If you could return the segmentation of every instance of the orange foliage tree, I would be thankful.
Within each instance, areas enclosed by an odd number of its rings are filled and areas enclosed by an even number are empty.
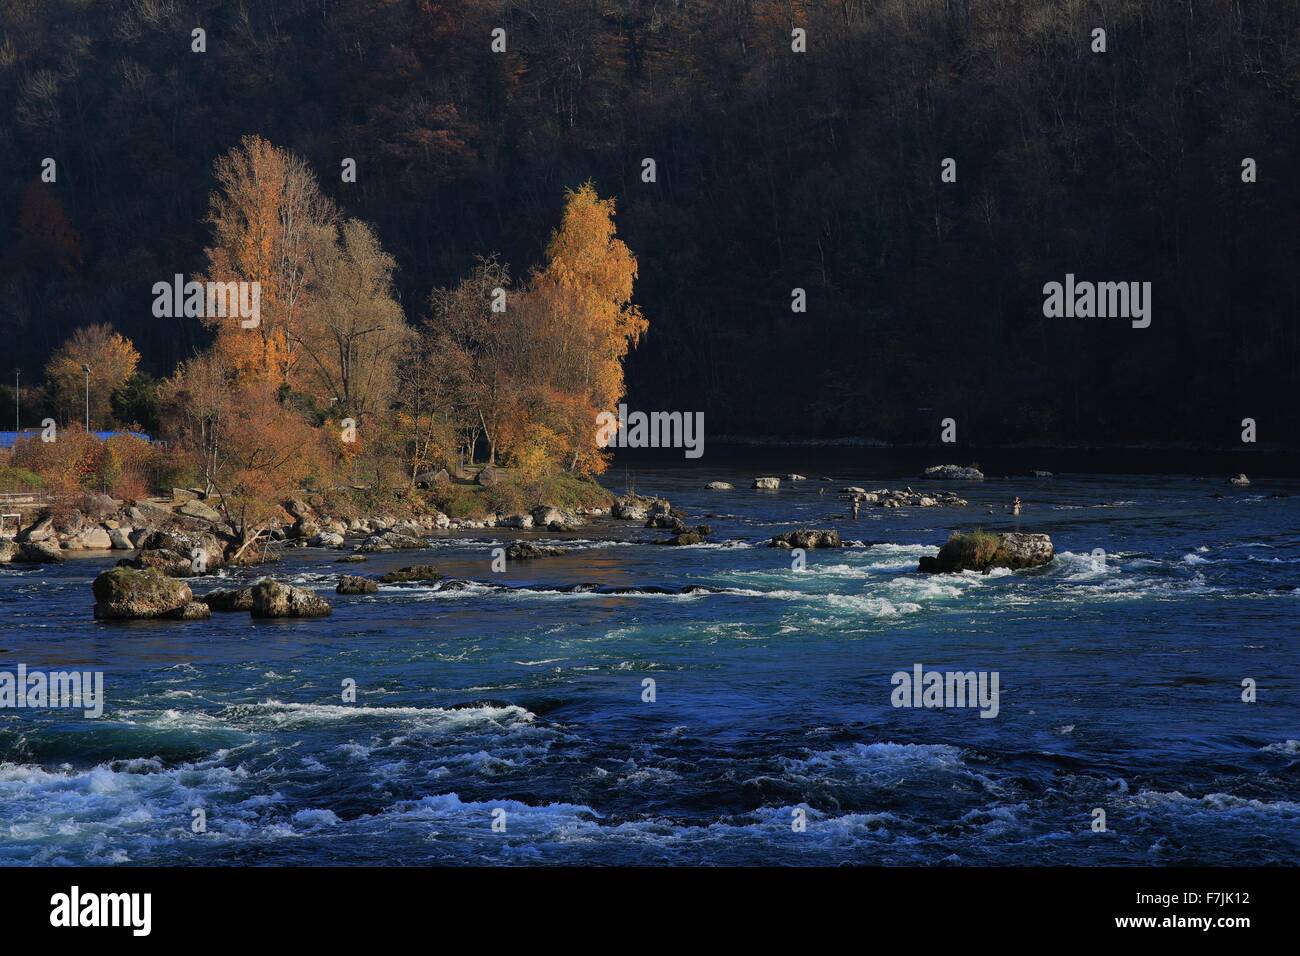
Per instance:
[[[89,366],[89,405],[92,429],[107,427],[111,422],[111,395],[134,374],[140,357],[130,340],[117,333],[107,323],[81,327],[51,355],[45,370],[46,385],[52,401],[66,421],[80,421],[86,394],[86,380],[83,366]]]
[[[215,346],[236,374],[246,377],[267,377],[276,385],[288,382],[294,363],[292,344],[308,280],[311,247],[339,217],[333,203],[321,194],[316,178],[304,161],[257,136],[245,136],[239,145],[215,161],[214,173],[219,189],[210,195],[208,219],[214,230],[214,244],[205,250],[208,260],[205,281],[260,282],[260,321],[256,328],[244,328],[239,318],[206,318],[218,330]]]
[[[606,458],[595,446],[595,416],[599,411],[613,410],[625,393],[622,361],[648,327],[648,322],[631,297],[637,273],[637,260],[627,245],[615,236],[615,199],[601,199],[590,181],[567,193],[561,224],[548,243],[545,263],[530,276],[528,310],[533,331],[528,366],[543,387],[536,397],[541,406],[540,415],[554,432],[563,436],[567,468],[588,473],[603,471]]]

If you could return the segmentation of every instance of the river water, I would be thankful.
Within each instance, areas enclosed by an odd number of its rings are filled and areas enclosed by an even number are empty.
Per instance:
[[[328,594],[335,612],[328,620],[256,622],[239,613],[200,622],[94,623],[90,583],[110,558],[72,559],[60,567],[0,568],[0,669],[103,670],[108,705],[97,721],[69,711],[0,710],[0,862],[7,864],[1178,864],[1298,863],[1300,849],[1300,482],[1263,479],[1247,490],[1228,487],[1221,476],[1084,474],[940,484],[839,466],[774,493],[747,490],[756,470],[639,468],[636,490],[664,495],[715,530],[710,544],[672,549],[651,543],[667,535],[620,522],[568,534],[446,533],[431,538],[430,551],[373,556],[367,564],[335,565],[336,552],[291,551],[273,574]],[[955,528],[1049,532],[1058,552],[1050,567],[1027,572],[924,577],[914,570]],[[982,718],[978,708],[894,708],[891,674],[923,669],[998,674],[998,715]],[[855,523],[836,492],[845,484],[901,486],[955,489],[971,499],[968,509],[866,509]],[[334,596],[335,576],[426,562],[468,586],[396,585],[369,596]],[[808,552],[806,570],[792,570],[792,553],[764,546],[771,534],[798,527],[837,527],[854,546]],[[491,549],[516,535],[566,546],[566,554],[492,572]],[[1017,493],[1026,503],[1018,521],[1001,509]],[[734,492],[703,491],[713,477],[735,481]],[[1256,702],[1242,701],[1244,679],[1256,684]],[[194,581],[197,593],[231,579]]]

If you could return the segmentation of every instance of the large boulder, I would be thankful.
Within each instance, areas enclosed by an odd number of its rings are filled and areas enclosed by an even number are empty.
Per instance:
[[[498,517],[498,526],[508,528],[523,529],[527,530],[532,528],[534,523],[531,514],[513,514],[508,516]]]
[[[769,547],[810,549],[815,548],[833,548],[842,547],[842,541],[839,532],[833,529],[801,529],[774,536],[769,543]]]
[[[194,500],[183,503],[175,512],[205,524],[215,524],[222,521],[222,516],[218,511],[198,500]]]
[[[1024,569],[1047,564],[1054,558],[1054,549],[1050,537],[1045,534],[1015,533],[994,533],[975,531],[966,533],[954,533],[934,557],[925,556],[921,558],[918,570],[925,573],[954,573],[966,570],[987,572],[994,568]]]
[[[48,539],[55,534],[54,520],[49,514],[41,517],[29,527],[21,531],[17,536],[17,540],[21,542],[40,542]]]
[[[922,477],[929,479],[960,480],[984,480],[984,474],[975,467],[964,467],[951,464],[945,464],[926,468]]]
[[[1241,473],[1234,478],[1229,479],[1229,483],[1237,487],[1249,487],[1251,483],[1248,477],[1243,473]]]
[[[494,467],[489,465],[484,467],[477,475],[475,480],[477,484],[483,487],[492,487],[499,483],[500,477],[498,470]]]
[[[173,577],[190,577],[214,572],[225,563],[224,543],[211,532],[189,532],[170,530],[155,530],[133,538],[139,551],[135,557],[119,561],[119,566],[141,569],[153,568]]]
[[[109,531],[111,548],[115,550],[133,550],[134,546],[131,540],[132,528],[125,526],[121,526]]]
[[[113,546],[113,542],[109,532],[98,526],[93,526],[84,530],[77,536],[77,540],[83,549],[94,550],[110,550]]]
[[[43,540],[35,542],[14,542],[14,549],[10,555],[8,561],[14,563],[38,564],[43,563],[59,563],[63,561],[64,557],[58,545],[52,540]]]
[[[534,526],[540,528],[548,528],[552,530],[562,530],[567,524],[564,513],[559,509],[550,505],[540,505],[532,510],[531,516]]]
[[[227,612],[251,611],[253,607],[252,587],[231,589],[215,589],[198,598],[212,611],[229,613]]]
[[[754,479],[751,488],[758,490],[779,490],[781,479],[778,477],[759,477]]]
[[[442,468],[435,471],[426,471],[415,476],[414,483],[417,488],[426,489],[445,487],[451,483],[451,477],[446,469]]]
[[[356,575],[340,575],[336,588],[336,593],[350,595],[374,593],[378,592],[378,584],[374,580]]]
[[[610,512],[611,516],[615,519],[645,521],[650,515],[670,514],[672,510],[671,505],[666,499],[631,494],[616,498]]]
[[[331,612],[331,606],[326,600],[312,591],[269,579],[263,579],[252,586],[252,616],[256,618],[310,618],[328,616]]]
[[[193,595],[188,585],[151,568],[140,570],[123,567],[115,567],[100,574],[93,582],[92,588],[96,601],[93,615],[98,619],[141,619],[162,617],[173,612],[182,613],[193,601]]]
[[[345,540],[342,534],[330,531],[322,531],[310,539],[309,543],[311,547],[331,548],[336,549],[341,548],[345,545]]]
[[[312,514],[313,510],[310,505],[298,498],[294,498],[283,502],[283,507],[290,515],[296,519]]]
[[[155,528],[167,526],[174,522],[176,516],[171,509],[160,503],[145,499],[135,501],[126,513],[132,525],[137,528]]]
[[[680,516],[671,514],[656,514],[647,519],[645,524],[646,528],[671,530],[676,533],[681,533],[689,530]]]

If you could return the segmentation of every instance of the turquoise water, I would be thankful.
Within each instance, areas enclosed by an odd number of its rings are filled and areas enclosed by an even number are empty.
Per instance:
[[[623,522],[570,534],[446,533],[431,538],[430,551],[373,557],[366,565],[335,565],[336,552],[292,551],[273,573],[328,594],[336,610],[328,620],[257,622],[240,613],[189,623],[100,624],[91,619],[90,581],[111,559],[70,560],[59,568],[0,568],[0,667],[104,670],[108,703],[100,721],[61,711],[0,711],[0,861],[9,864],[689,863],[1044,864],[1295,863],[1300,860],[1300,487],[1266,480],[1240,491],[1215,478],[1100,475],[933,485],[970,495],[969,509],[866,510],[852,523],[835,493],[843,484],[925,487],[915,479],[838,472],[769,494],[746,490],[754,472],[645,470],[637,475],[638,491],[663,494],[715,529],[711,545],[674,549],[651,544],[666,535]],[[1034,572],[922,577],[914,567],[957,527],[1015,528],[1000,507],[1017,493],[1027,502],[1018,527],[1052,534],[1059,556]],[[998,672],[1000,713],[984,720],[977,709],[907,709],[890,706],[893,672],[925,669]],[[334,596],[334,577],[432,561],[465,586],[386,586],[377,596]],[[806,571],[791,570],[791,553],[762,546],[771,534],[801,526],[837,526],[855,546],[809,553]],[[516,536],[562,544],[568,553],[491,573],[491,548]],[[704,492],[710,478],[734,480],[735,492]],[[1243,678],[1258,682],[1258,702],[1241,701]],[[193,809],[206,813],[206,833],[192,833]],[[1106,832],[1093,832],[1094,808],[1106,811]],[[583,583],[628,593],[562,590]],[[341,699],[346,680],[356,681],[356,703]],[[655,701],[643,701],[645,679],[654,680]],[[195,581],[196,592],[231,581]]]

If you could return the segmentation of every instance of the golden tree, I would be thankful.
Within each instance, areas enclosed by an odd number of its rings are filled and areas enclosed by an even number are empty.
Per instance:
[[[637,270],[636,258],[626,244],[615,236],[615,199],[601,199],[590,181],[567,193],[561,224],[548,241],[545,265],[530,275],[528,309],[534,334],[528,362],[536,380],[564,399],[550,402],[551,428],[567,437],[568,468],[593,473],[604,469],[604,456],[595,451],[595,413],[613,409],[624,396],[623,360],[649,326],[632,296]]]
[[[219,189],[210,195],[208,220],[214,229],[214,244],[207,249],[206,280],[256,282],[260,284],[260,322],[255,328],[243,328],[239,319],[207,317],[208,323],[217,326],[216,349],[224,354],[235,372],[242,377],[266,377],[278,386],[288,381],[294,364],[293,341],[307,283],[311,249],[338,219],[334,204],[321,194],[316,178],[302,158],[277,148],[259,136],[245,136],[239,145],[215,161],[214,173]]]
[[[91,429],[107,427],[111,422],[111,395],[134,374],[140,357],[132,343],[106,323],[80,327],[51,355],[45,370],[45,379],[52,401],[66,421],[80,421],[88,395]],[[90,368],[87,394],[87,378],[83,366]]]

